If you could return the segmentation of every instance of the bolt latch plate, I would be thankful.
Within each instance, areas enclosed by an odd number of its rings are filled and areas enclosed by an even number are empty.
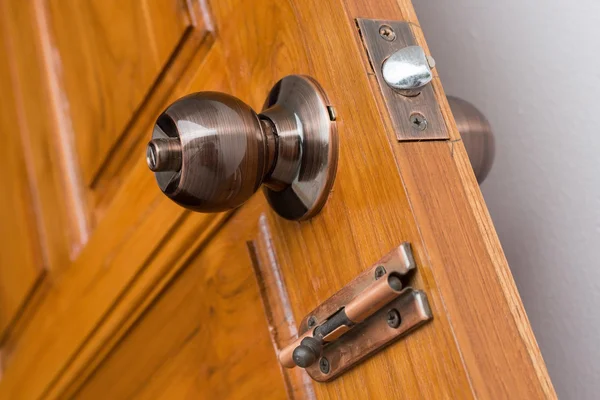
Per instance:
[[[350,326],[341,325],[324,337],[319,356],[304,369],[315,381],[330,381],[369,356],[432,319],[432,313],[425,293],[407,285],[416,268],[410,245],[405,242],[393,250],[316,308],[300,322],[298,338],[280,352],[279,359],[285,367],[293,367],[291,354],[298,355],[293,351],[300,346],[307,337],[311,340],[318,338],[319,329],[328,325],[335,320],[340,320],[340,314],[344,315],[347,324],[350,319]],[[383,281],[392,277],[399,277],[402,282],[402,288],[394,287],[399,291],[390,301],[388,296],[384,301],[376,300],[385,285]],[[355,318],[357,308],[369,311],[361,313],[365,318]],[[296,365],[303,365],[294,358]]]
[[[409,23],[400,21],[378,20],[358,18],[357,23],[359,31],[371,65],[375,73],[380,90],[398,141],[433,140],[442,140],[449,139],[448,132],[431,84],[426,85],[419,89],[419,94],[409,96],[389,86],[384,79],[382,69],[384,61],[397,51],[404,48],[417,45]],[[422,116],[425,122],[419,120]]]

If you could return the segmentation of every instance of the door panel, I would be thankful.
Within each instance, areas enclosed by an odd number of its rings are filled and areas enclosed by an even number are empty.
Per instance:
[[[128,0],[81,2],[81,1],[48,1],[47,8],[47,21],[54,44],[54,60],[64,87],[62,106],[67,109],[68,118],[63,128],[72,132],[83,177],[89,186],[111,149],[122,134],[186,32],[191,26],[191,17],[185,3],[179,0],[155,1],[136,1]]]
[[[437,76],[432,83],[450,141],[398,142],[354,18],[408,20],[419,44],[427,49],[410,1],[316,0],[225,0],[215,1],[103,2],[66,4],[58,1],[16,2],[0,0],[5,13],[5,46],[11,55],[10,77],[20,118],[21,138],[38,154],[46,150],[55,182],[44,190],[41,163],[35,156],[27,175],[35,189],[30,202],[53,205],[63,215],[54,222],[46,205],[34,219],[24,211],[12,217],[41,226],[41,248],[64,256],[49,258],[52,267],[37,301],[28,303],[16,329],[10,325],[1,346],[7,356],[0,385],[0,398],[246,398],[250,397],[335,398],[551,398],[555,395]],[[337,177],[322,213],[305,222],[288,222],[274,214],[260,192],[238,210],[219,214],[195,214],[174,205],[161,193],[144,162],[144,150],[156,116],[174,99],[195,91],[213,90],[232,94],[259,111],[272,84],[288,74],[308,74],[322,85],[335,109],[340,148]],[[299,320],[403,240],[410,242],[419,268],[411,284],[427,293],[434,320],[329,383],[314,384],[303,370],[281,370],[275,355],[296,333]],[[250,257],[246,242],[261,243],[270,242],[271,255]],[[268,294],[276,289],[290,302],[274,311]],[[267,279],[259,272],[261,263],[269,263],[281,273]],[[47,232],[60,232],[67,226],[66,241],[52,242]],[[49,98],[54,106],[33,119],[34,111]],[[16,35],[20,25],[30,26],[27,43]],[[34,248],[37,240],[29,230],[23,246]],[[42,88],[45,95],[36,100],[34,84]],[[10,168],[29,159],[14,157]],[[31,287],[35,274],[23,286]]]
[[[226,222],[186,263],[182,270],[140,317],[96,371],[86,385],[75,393],[75,398],[87,399],[182,398],[275,398],[284,398],[286,394],[284,384],[271,342],[258,288],[245,241],[256,228],[258,207],[250,204]]]
[[[202,236],[198,232],[210,233],[213,221],[220,219],[212,215],[199,215],[190,221],[189,213],[173,204],[160,193],[140,151],[133,161],[134,165],[124,178],[118,193],[111,201],[111,206],[92,233],[88,242],[72,263],[60,275],[60,282],[52,285],[42,301],[35,305],[24,327],[3,343],[3,351],[11,356],[6,359],[3,378],[0,382],[0,396],[35,398],[46,392],[52,397],[53,390],[60,391],[84,369],[93,366],[94,361],[127,321],[141,311],[157,286],[170,273],[180,267],[177,262]],[[223,56],[219,46],[212,46],[208,54],[200,51],[190,63],[189,75],[182,75],[175,90],[170,94],[173,99],[191,91],[204,90],[229,91],[226,70],[222,68]]]
[[[5,100],[0,108],[0,130],[4,144],[0,148],[0,169],[11,172],[5,173],[2,180],[2,194],[0,198],[0,240],[2,247],[0,254],[0,337],[4,336],[4,331],[20,310],[28,296],[42,277],[45,269],[39,244],[39,239],[35,216],[36,207],[33,202],[24,149],[17,123],[18,117],[14,99],[9,91],[3,95]],[[11,88],[11,76],[8,64],[0,63],[0,87]],[[4,32],[0,29],[0,43],[6,43]]]

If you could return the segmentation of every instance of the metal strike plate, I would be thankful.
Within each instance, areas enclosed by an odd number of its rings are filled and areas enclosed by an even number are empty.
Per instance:
[[[307,373],[316,381],[331,381],[364,359],[432,319],[432,315],[426,294],[419,290],[405,286],[400,295],[341,336],[325,346],[318,362],[306,368]],[[316,308],[301,321],[299,329],[299,337],[328,319],[333,314],[358,297],[378,279],[391,273],[396,273],[408,282],[416,266],[409,243],[405,242],[393,250]],[[392,310],[396,310],[400,318],[399,324],[393,328],[388,322],[388,313]]]
[[[433,88],[430,83],[421,88],[419,94],[412,96],[407,96],[389,86],[384,79],[382,69],[384,61],[397,51],[407,47],[417,45],[409,23],[400,21],[378,20],[358,18],[357,24],[372,67],[374,71],[398,141],[431,140],[443,140],[449,137],[439,105],[435,98]]]

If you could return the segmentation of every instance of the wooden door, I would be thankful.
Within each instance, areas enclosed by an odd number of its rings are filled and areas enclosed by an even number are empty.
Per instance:
[[[2,365],[0,399],[79,398],[84,399],[183,398],[552,398],[556,396],[437,76],[432,84],[450,139],[398,143],[356,25],[356,17],[408,21],[419,45],[427,47],[410,0],[188,0],[93,0],[0,0],[0,42],[4,57],[0,65],[3,186],[0,207],[0,322]],[[197,214],[177,206],[161,193],[143,158],[155,117],[172,101],[190,92],[211,90],[233,94],[259,111],[272,84],[289,74],[308,74],[322,85],[335,108],[340,158],[334,186],[321,213],[306,222],[291,222],[276,216],[260,193],[233,213]],[[435,318],[429,323],[329,383],[315,383],[301,369],[281,370],[276,352],[293,339],[301,318],[404,240],[410,242],[419,268],[412,285],[426,292]],[[260,263],[278,273],[268,276],[260,274]],[[275,291],[279,302],[275,310],[268,301]]]

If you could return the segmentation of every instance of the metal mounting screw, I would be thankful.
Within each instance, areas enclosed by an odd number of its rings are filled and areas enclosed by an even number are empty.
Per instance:
[[[328,360],[324,357],[322,357],[319,362],[320,371],[324,374],[328,374],[330,370],[330,365]]]
[[[396,38],[396,34],[392,28],[390,26],[386,25],[382,25],[379,29],[379,33],[382,38],[387,41],[394,41]]]
[[[313,316],[312,316],[308,319],[307,324],[307,326],[310,328],[314,327],[316,325],[317,321],[315,317]]]
[[[392,328],[397,328],[399,327],[401,322],[401,318],[399,313],[397,309],[392,309],[388,311],[387,316],[387,321],[388,325]]]
[[[424,115],[418,112],[415,112],[410,115],[410,121],[413,127],[414,128],[418,130],[423,131],[427,129],[428,122],[427,121]]]
[[[386,274],[386,270],[384,266],[380,265],[376,267],[374,275],[376,280],[380,278]]]

